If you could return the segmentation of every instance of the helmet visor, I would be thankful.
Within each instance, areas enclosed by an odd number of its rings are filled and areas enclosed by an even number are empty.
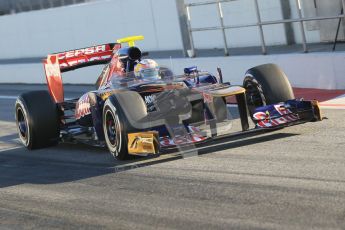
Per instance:
[[[160,79],[159,74],[158,68],[146,68],[148,69],[144,69],[140,70],[140,74],[142,78],[152,80],[156,79]]]

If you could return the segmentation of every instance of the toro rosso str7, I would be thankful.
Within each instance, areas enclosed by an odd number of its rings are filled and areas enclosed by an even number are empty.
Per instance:
[[[63,142],[80,142],[98,146],[105,146],[116,159],[127,159],[132,155],[145,155],[158,154],[168,149],[189,146],[222,137],[276,129],[311,121],[321,121],[321,114],[317,101],[305,101],[301,99],[295,99],[289,81],[283,72],[275,64],[266,64],[249,69],[245,74],[242,86],[234,85],[223,81],[220,68],[217,76],[199,70],[195,67],[184,68],[184,74],[175,76],[169,68],[159,67],[154,60],[142,58],[146,55],[133,43],[137,40],[142,40],[143,36],[134,36],[117,40],[117,42],[95,46],[49,55],[44,61],[44,65],[48,90],[27,92],[19,96],[15,105],[15,114],[18,133],[21,141],[29,149],[43,148]],[[96,89],[74,99],[65,99],[62,78],[62,73],[88,66],[105,65],[96,82]],[[228,102],[236,101],[239,115],[239,131],[233,132],[233,118],[228,108]]]

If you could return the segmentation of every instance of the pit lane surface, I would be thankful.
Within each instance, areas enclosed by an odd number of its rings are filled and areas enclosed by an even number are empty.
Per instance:
[[[117,229],[139,228],[144,229],[158,228],[187,229],[313,229],[345,229],[345,124],[344,120],[345,110],[325,110],[324,115],[329,119],[316,123],[309,123],[239,140],[226,139],[199,150],[199,155],[183,158],[175,154],[163,155],[157,158],[145,158],[127,162],[115,162],[106,150],[80,145],[61,144],[57,147],[35,151],[27,151],[18,144],[15,128],[13,111],[14,97],[24,91],[45,87],[21,85],[20,90],[15,90],[18,86],[0,85],[0,106],[0,228],[26,228],[30,229],[45,228],[77,228],[94,229],[99,227]],[[88,86],[67,86],[67,97],[73,97],[91,88]]]

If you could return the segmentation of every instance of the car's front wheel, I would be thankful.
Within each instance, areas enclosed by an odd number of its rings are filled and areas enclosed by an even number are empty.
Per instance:
[[[109,97],[105,103],[103,109],[103,128],[106,144],[110,152],[116,159],[121,160],[125,160],[129,158],[127,143],[128,141],[127,137],[126,126],[122,121],[126,120],[121,112],[112,98],[113,97]]]
[[[294,98],[293,90],[289,81],[285,74],[277,65],[273,64],[265,64],[263,65],[257,66],[250,69],[246,72],[245,77],[243,82],[243,86],[246,90],[246,95],[248,108],[251,116],[253,113],[257,107],[283,102]]]

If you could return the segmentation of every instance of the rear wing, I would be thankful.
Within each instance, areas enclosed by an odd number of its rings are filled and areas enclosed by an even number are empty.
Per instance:
[[[106,63],[110,61],[113,53],[114,48],[120,49],[121,44],[115,43],[110,43],[108,44],[98,45],[79,49],[67,51],[50,55],[48,57],[53,55],[58,57],[59,65],[61,72],[65,72],[87,66],[102,64]]]
[[[110,43],[108,44],[99,45],[73,50],[67,51],[50,55],[45,59],[43,61],[48,88],[51,95],[53,99],[56,103],[64,102],[64,94],[61,73],[69,71],[88,66],[104,64],[108,63],[112,58],[114,51],[118,50],[122,45],[118,43]]]
[[[56,103],[60,103],[64,101],[64,97],[63,84],[62,80],[61,73],[69,71],[88,66],[103,64],[110,62],[117,50],[121,48],[121,43],[128,43],[129,48],[130,47],[135,45],[135,41],[144,39],[144,36],[141,35],[137,36],[132,36],[120,39],[117,40],[117,43],[111,43],[89,47],[57,53],[49,55],[43,61],[48,88],[51,95],[53,99]]]

